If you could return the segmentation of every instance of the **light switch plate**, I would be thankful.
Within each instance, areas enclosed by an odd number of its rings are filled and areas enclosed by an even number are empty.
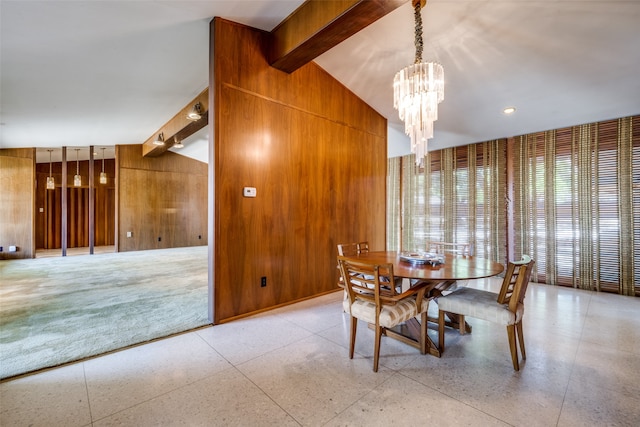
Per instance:
[[[243,189],[243,193],[244,197],[256,197],[257,193],[257,191],[255,187],[244,187]]]

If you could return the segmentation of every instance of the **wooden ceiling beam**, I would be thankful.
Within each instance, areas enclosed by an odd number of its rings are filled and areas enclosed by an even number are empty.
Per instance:
[[[208,124],[208,97],[209,89],[207,88],[202,92],[149,138],[142,145],[142,153],[143,157],[156,157],[161,155],[167,151],[174,145],[176,137],[181,141],[203,128]],[[201,107],[201,119],[194,121],[187,119],[187,114],[191,112],[195,103],[200,103]],[[159,133],[163,133],[165,145],[155,145],[154,143]]]
[[[408,0],[306,0],[299,8],[272,30],[269,54],[269,61],[270,65],[287,73],[291,73],[372,23],[404,4]]]

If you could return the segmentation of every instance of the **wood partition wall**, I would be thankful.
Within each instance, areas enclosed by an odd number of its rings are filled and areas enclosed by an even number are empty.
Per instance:
[[[214,174],[215,231],[213,322],[218,323],[254,312],[337,290],[336,247],[337,243],[368,240],[373,250],[385,249],[385,213],[387,148],[385,119],[314,63],[310,63],[291,74],[270,67],[265,57],[269,34],[216,17],[212,23],[212,80],[214,147],[211,169]],[[256,187],[256,198],[243,197],[243,187]]]
[[[0,253],[0,260],[8,259],[33,258],[35,253],[34,224],[34,209],[35,187],[34,182],[35,172],[35,149],[30,148],[26,149],[0,149],[0,245],[3,249]],[[16,246],[16,252],[9,252],[9,246]]]
[[[158,157],[143,157],[141,145],[116,145],[118,191],[117,200],[117,246],[119,252],[142,250],[206,245],[208,241],[207,236],[207,164],[172,152],[167,152]]]

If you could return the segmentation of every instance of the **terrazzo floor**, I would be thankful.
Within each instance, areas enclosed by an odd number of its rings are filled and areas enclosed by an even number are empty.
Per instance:
[[[416,349],[383,337],[379,373],[372,372],[373,332],[361,323],[357,334],[355,359],[348,360],[349,317],[341,311],[342,294],[338,292],[225,324],[209,327],[77,363],[0,383],[0,426],[268,426],[414,426],[418,425],[627,426],[640,426],[640,298],[627,297],[531,284],[527,295],[524,329],[528,357],[517,373],[512,367],[504,328],[469,317],[474,333],[461,336],[454,330],[447,331],[445,352],[442,358],[419,354]],[[495,279],[470,281],[469,286],[498,290],[499,281]],[[434,339],[437,331],[429,330]]]

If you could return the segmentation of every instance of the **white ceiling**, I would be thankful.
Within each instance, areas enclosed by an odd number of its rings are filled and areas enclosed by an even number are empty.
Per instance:
[[[0,0],[0,148],[39,147],[39,158],[48,161],[47,147],[71,146],[69,158],[75,160],[74,147],[112,147],[116,144],[141,144],[208,85],[209,22],[215,15],[269,31],[299,6],[302,0],[169,1],[151,0],[102,0],[68,1]],[[422,13],[424,24],[424,59],[441,61],[445,70],[445,101],[441,104],[431,148],[452,146],[636,114],[640,113],[640,0],[430,0]],[[409,2],[318,58],[316,62],[389,120],[391,142],[408,148],[408,140],[401,134],[402,126],[392,105],[392,82],[395,72],[414,61],[413,11]],[[185,141],[184,153],[206,161],[206,130]],[[513,105],[518,109],[513,116],[504,116],[502,108]]]

